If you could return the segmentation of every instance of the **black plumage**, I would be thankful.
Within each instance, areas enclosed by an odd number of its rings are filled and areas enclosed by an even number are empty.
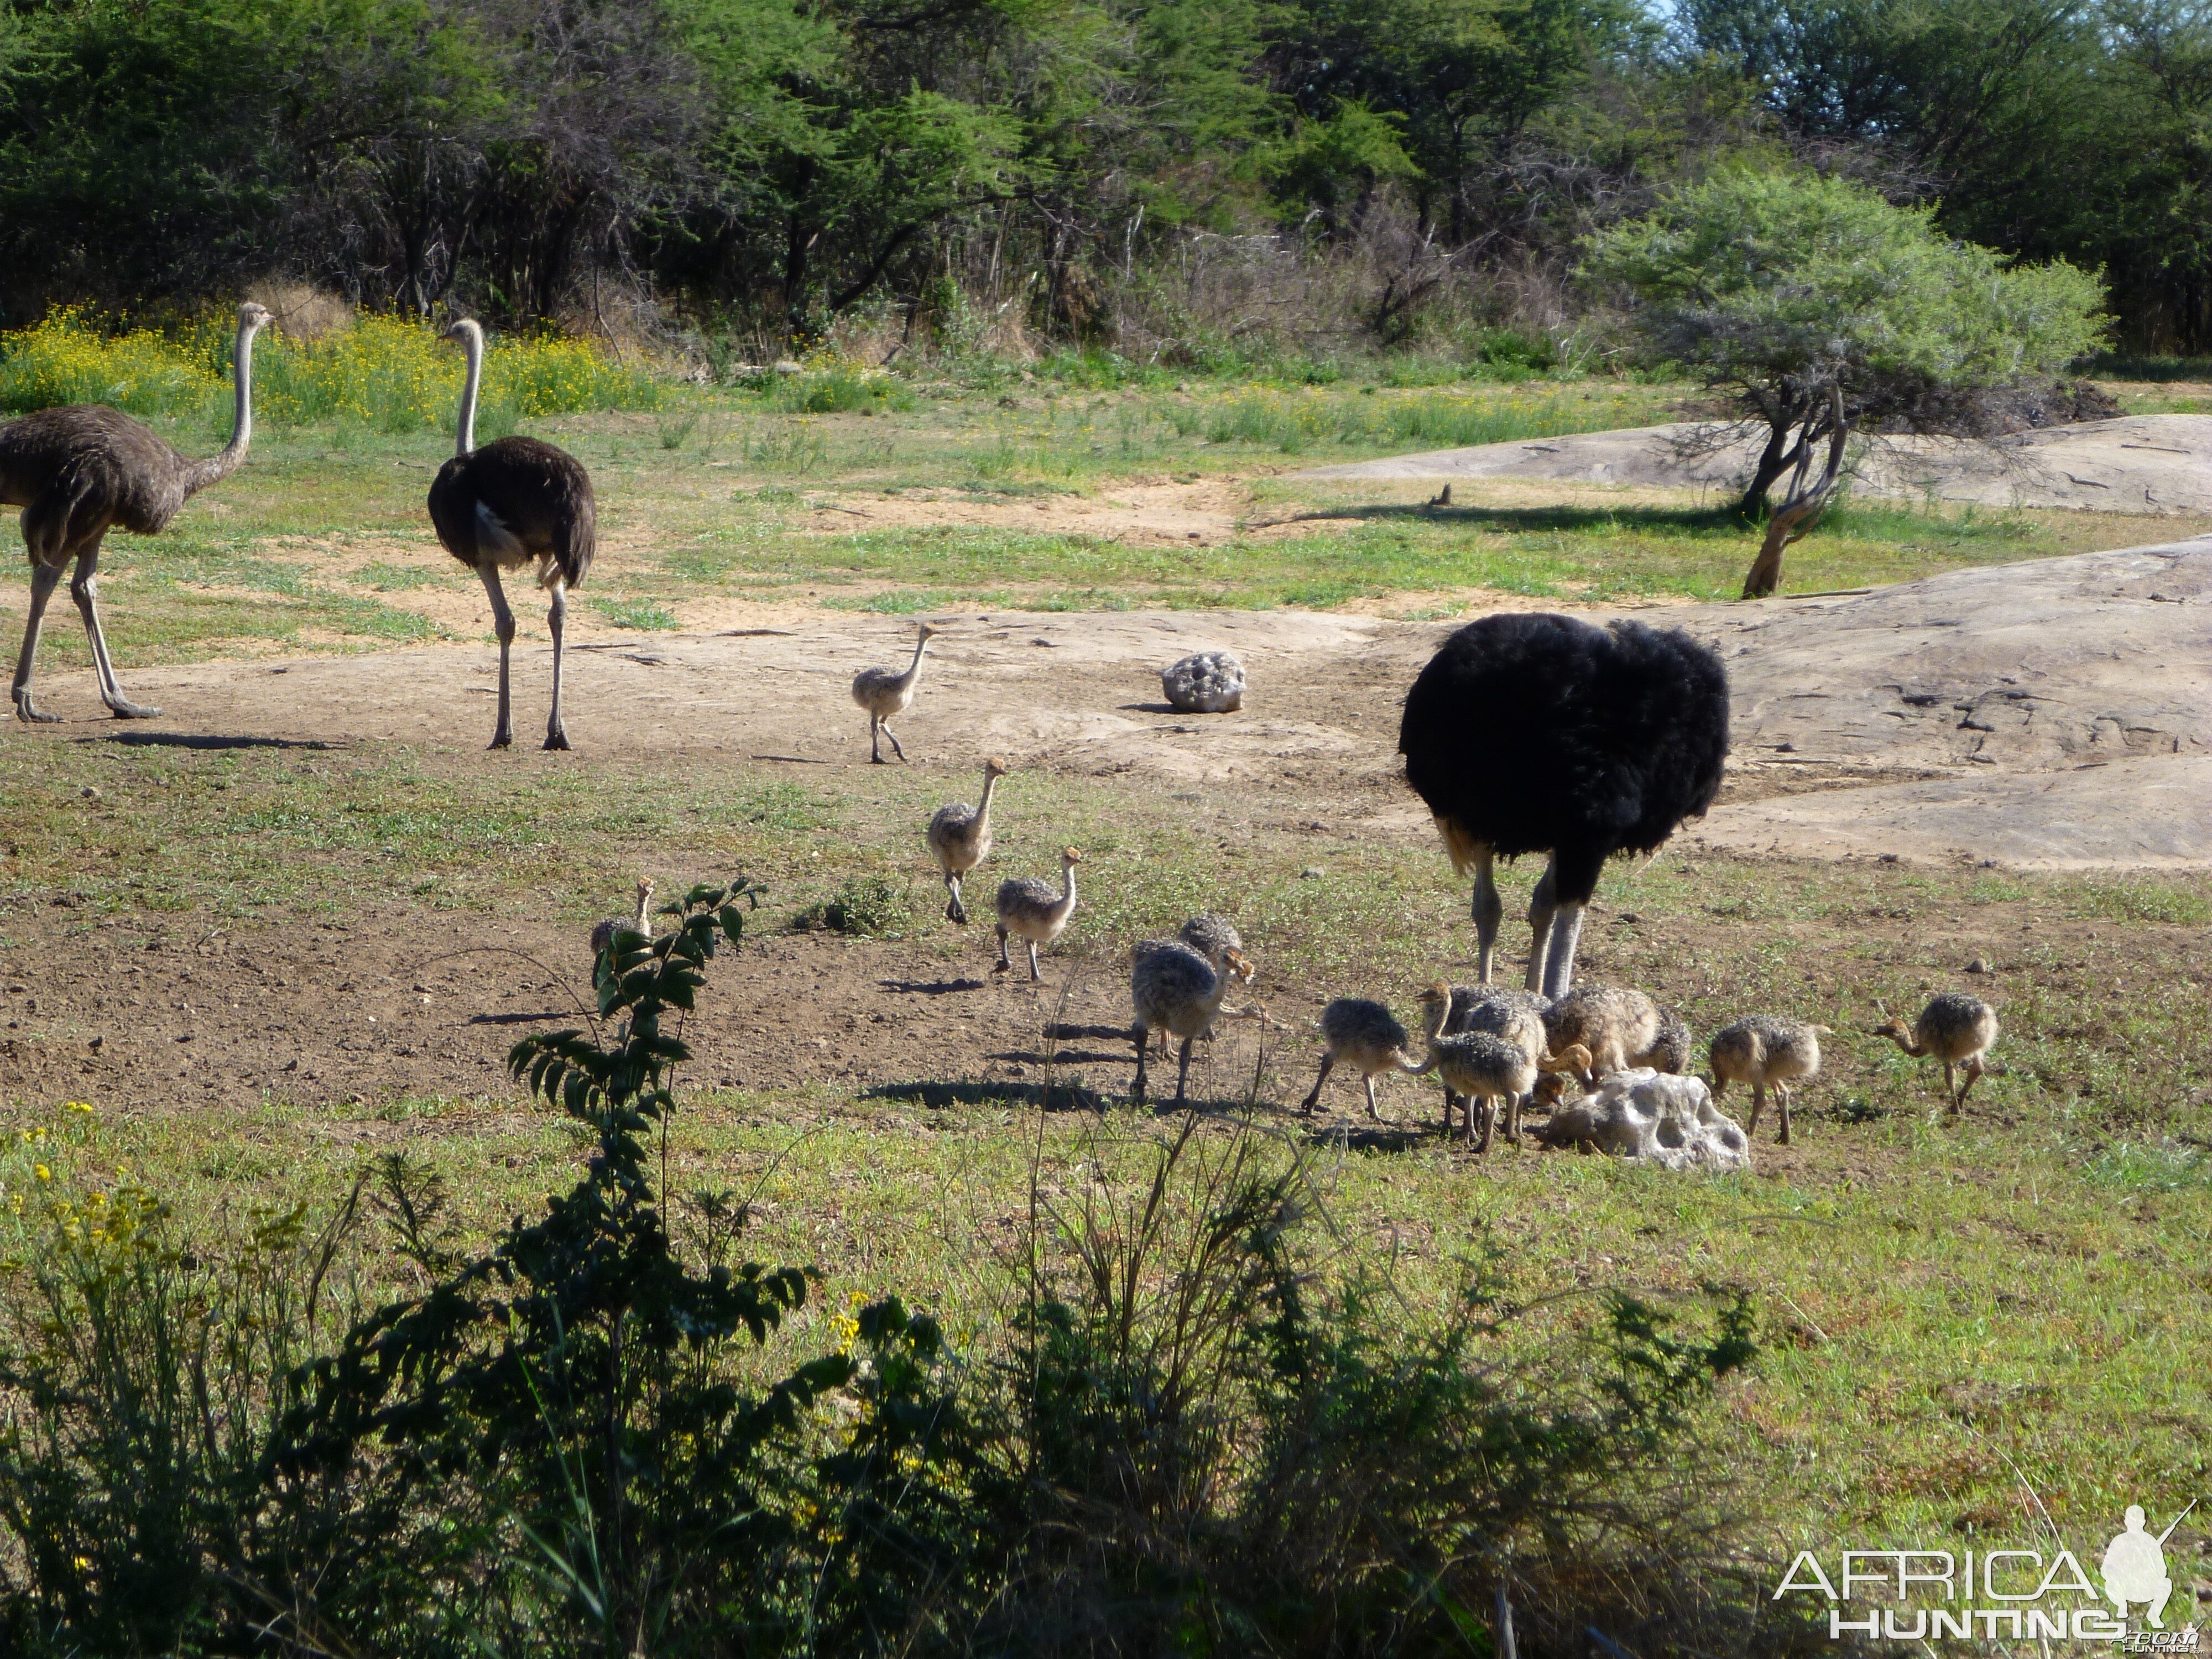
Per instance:
[[[589,475],[580,461],[551,444],[524,436],[505,436],[477,449],[472,434],[485,356],[482,330],[474,320],[464,319],[447,331],[466,349],[467,366],[457,427],[456,454],[442,466],[428,493],[428,511],[441,544],[459,561],[477,571],[486,589],[501,648],[497,719],[492,748],[511,744],[510,655],[516,627],[499,578],[500,570],[535,564],[537,580],[549,595],[549,628],[553,643],[552,696],[545,749],[569,749],[562,714],[562,652],[567,590],[583,581],[595,551],[596,502]]]
[[[1604,860],[1617,852],[1650,852],[1709,807],[1718,789],[1729,738],[1727,674],[1716,654],[1683,633],[1621,620],[1602,628],[1560,615],[1536,613],[1489,616],[1455,632],[1422,672],[1407,697],[1400,737],[1409,783],[1434,815],[1457,869],[1474,872],[1482,977],[1486,983],[1500,907],[1492,884],[1491,859],[1546,851],[1552,861],[1530,908],[1534,939],[1528,987],[1555,997],[1569,989],[1581,910],[1593,894]]]
[[[428,507],[440,541],[457,558],[474,570],[488,559],[500,568],[514,568],[542,560],[547,580],[556,575],[568,588],[580,586],[590,569],[595,550],[595,497],[587,471],[575,459],[553,445],[526,436],[507,436],[446,462],[430,488]],[[504,538],[491,528],[494,523],[506,532]]]

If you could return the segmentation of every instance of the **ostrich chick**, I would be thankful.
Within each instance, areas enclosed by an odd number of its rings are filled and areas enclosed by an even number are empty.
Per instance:
[[[1073,868],[1080,860],[1079,852],[1071,846],[1062,850],[1062,890],[1056,894],[1047,881],[1036,878],[1012,878],[1000,884],[996,896],[998,960],[994,972],[1012,971],[1007,943],[1010,935],[1022,939],[1027,944],[1030,981],[1042,982],[1036,957],[1039,945],[1049,945],[1063,933],[1078,899]]]
[[[1713,1079],[1712,1091],[1717,1100],[1729,1082],[1747,1083],[1753,1091],[1753,1108],[1746,1128],[1747,1136],[1754,1133],[1767,1089],[1773,1089],[1780,1116],[1779,1144],[1788,1145],[1791,1138],[1790,1101],[1793,1084],[1816,1077],[1821,1061],[1818,1036],[1830,1032],[1827,1027],[1762,1015],[1739,1019],[1714,1034],[1707,1053]]]
[[[1692,1036],[1686,1018],[1679,1010],[1662,1005],[1658,1008],[1658,1031],[1652,1043],[1644,1050],[1631,1056],[1631,1064],[1669,1074],[1684,1075],[1692,1060]]]
[[[603,919],[595,925],[590,936],[591,946],[595,957],[605,955],[613,945],[618,933],[626,928],[649,939],[653,932],[648,907],[656,885],[649,878],[641,878],[635,886],[636,908],[634,919],[627,923],[614,918]]]
[[[1139,1067],[1133,1091],[1133,1103],[1144,1103],[1152,1030],[1164,1029],[1182,1040],[1176,1105],[1185,1101],[1189,1060],[1194,1041],[1211,1030],[1231,984],[1240,980],[1249,982],[1255,970],[1238,951],[1228,950],[1218,970],[1200,953],[1181,943],[1162,943],[1135,954],[1130,982],[1136,1018],[1133,1031]]]
[[[918,624],[918,635],[914,657],[902,674],[880,665],[862,670],[853,680],[851,690],[854,701],[871,716],[871,763],[882,763],[878,735],[889,738],[900,761],[906,761],[902,748],[888,724],[890,717],[902,714],[913,701],[927,646],[939,630],[926,622]]]
[[[1984,1071],[1984,1056],[1999,1037],[1999,1025],[1994,1011],[1983,1000],[1964,993],[1947,992],[1935,995],[1914,1022],[1909,1037],[1899,1022],[1890,1018],[1869,1034],[1893,1039],[1908,1056],[1934,1056],[1943,1063],[1946,1091],[1954,1115],[1961,1109],[1966,1094]],[[1965,1083],[1957,1083],[1957,1074],[1963,1070]]]
[[[1177,940],[1204,956],[1218,973],[1221,970],[1228,951],[1243,952],[1244,945],[1238,930],[1230,921],[1209,912],[1188,918],[1178,931]],[[1158,1031],[1160,1054],[1164,1057],[1170,1045],[1170,1035],[1163,1026]],[[1135,947],[1139,954],[1154,947],[1160,941],[1146,941]],[[1204,1040],[1212,1041],[1212,1034],[1210,1029]]]
[[[1483,985],[1449,988],[1450,1008],[1442,1035],[1451,1036],[1480,1032],[1497,1036],[1522,1049],[1533,1062],[1544,1054],[1551,1045],[1545,1021],[1552,1004],[1539,993]],[[1447,1083],[1444,1104],[1447,1123],[1454,1111],[1465,1104]]]
[[[1437,1069],[1448,1091],[1444,1133],[1450,1135],[1452,1096],[1468,1099],[1467,1130],[1473,1139],[1475,1103],[1483,1105],[1483,1127],[1477,1151],[1486,1152],[1499,1115],[1498,1102],[1505,1102],[1507,1139],[1518,1142],[1521,1101],[1533,1091],[1540,1073],[1560,1072],[1588,1073],[1591,1064],[1589,1053],[1579,1044],[1570,1044],[1553,1053],[1532,1055],[1518,1044],[1486,1030],[1446,1036],[1443,1029],[1451,1014],[1451,988],[1439,983],[1424,991],[1420,999],[1427,1021],[1428,1059],[1421,1070]]]
[[[962,878],[988,857],[993,845],[989,818],[992,799],[997,782],[1009,770],[1004,759],[994,757],[986,760],[980,803],[973,807],[963,802],[945,805],[933,816],[927,829],[927,844],[943,874],[949,897],[945,915],[956,923],[965,924],[968,920],[962,896]]]
[[[1316,1083],[1301,1106],[1301,1114],[1310,1115],[1316,1108],[1323,1087],[1334,1067],[1342,1062],[1359,1072],[1366,1095],[1366,1110],[1370,1118],[1381,1122],[1375,1090],[1375,1076],[1395,1069],[1418,1074],[1427,1068],[1408,1053],[1408,1033],[1383,1004],[1366,1000],[1338,999],[1327,1005],[1317,1024],[1326,1048]]]
[[[1626,1069],[1641,1062],[1661,1043],[1663,1023],[1660,1009],[1651,998],[1638,990],[1586,985],[1558,998],[1544,1019],[1552,1045],[1580,1044],[1592,1055],[1594,1071],[1600,1074]]]

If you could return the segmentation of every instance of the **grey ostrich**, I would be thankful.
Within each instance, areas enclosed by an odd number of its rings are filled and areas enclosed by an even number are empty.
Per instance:
[[[1708,1057],[1713,1080],[1713,1094],[1717,1100],[1730,1081],[1750,1085],[1753,1105],[1745,1131],[1747,1137],[1754,1133],[1768,1088],[1774,1091],[1779,1115],[1778,1144],[1790,1144],[1792,1130],[1790,1104],[1793,1085],[1818,1075],[1821,1057],[1818,1038],[1830,1029],[1792,1019],[1756,1014],[1735,1021],[1717,1031],[1709,1046]]]
[[[1012,971],[1007,943],[1010,935],[1022,939],[1027,945],[1030,981],[1041,983],[1037,958],[1038,945],[1052,944],[1064,930],[1078,900],[1073,867],[1081,860],[1079,850],[1072,847],[1062,849],[1062,889],[1056,894],[1048,882],[1037,878],[1011,878],[1002,884],[996,893],[998,960],[994,972]]]
[[[625,927],[649,939],[653,931],[648,906],[656,885],[650,878],[640,878],[635,886],[635,910],[634,917],[627,921],[613,918],[604,919],[594,925],[590,936],[591,947],[595,957],[603,954],[611,947],[618,933]]]
[[[882,763],[878,735],[889,738],[900,761],[906,761],[902,748],[888,724],[890,717],[904,713],[913,701],[927,646],[939,630],[925,622],[919,624],[914,658],[902,674],[882,666],[863,669],[853,680],[851,692],[854,702],[869,714],[871,723],[871,763]]]
[[[1488,984],[1502,904],[1494,885],[1493,860],[1546,850],[1551,860],[1529,902],[1532,947],[1526,986],[1557,999],[1571,988],[1582,921],[1606,859],[1619,852],[1651,852],[1714,800],[1728,748],[1728,686],[1720,659],[1684,634],[1622,620],[1602,629],[1560,615],[1507,614],[1485,617],[1454,633],[1418,677],[1406,700],[1399,740],[1409,785],[1428,806],[1456,871],[1473,873],[1480,979]]]
[[[133,703],[123,695],[108,652],[97,607],[97,565],[102,539],[111,527],[147,536],[164,530],[191,496],[237,469],[246,456],[252,433],[252,349],[254,336],[271,318],[266,308],[250,301],[239,308],[234,364],[235,415],[232,441],[218,454],[198,461],[184,456],[141,422],[105,405],[79,405],[42,410],[0,425],[0,504],[21,507],[21,528],[32,569],[29,608],[12,689],[16,717],[27,722],[52,723],[61,717],[37,710],[31,687],[43,617],[65,566],[76,561],[70,590],[87,630],[102,701],[118,719],[155,718],[161,710]]]
[[[544,749],[564,751],[571,748],[562,716],[562,651],[567,589],[581,585],[591,566],[595,550],[595,499],[589,475],[580,462],[556,447],[532,438],[511,434],[477,449],[473,434],[484,355],[483,331],[473,319],[453,322],[444,337],[460,342],[466,352],[466,373],[457,424],[456,454],[442,466],[428,494],[428,511],[441,542],[454,557],[477,572],[491,605],[500,649],[497,720],[490,748],[511,745],[510,655],[516,627],[498,573],[535,562],[538,584],[550,594],[549,628],[552,641],[552,696]]]
[[[1451,987],[1439,983],[1424,991],[1420,996],[1426,1024],[1428,1057],[1421,1070],[1436,1070],[1448,1089],[1444,1132],[1448,1139],[1451,1129],[1451,1099],[1456,1097],[1468,1100],[1467,1131],[1473,1139],[1475,1103],[1482,1104],[1484,1121],[1477,1152],[1487,1152],[1504,1103],[1507,1139],[1518,1142],[1521,1102],[1533,1091],[1538,1077],[1544,1073],[1589,1071],[1590,1055],[1578,1045],[1571,1044],[1553,1053],[1532,1055],[1518,1043],[1486,1030],[1446,1035],[1443,1029],[1451,1013]]]
[[[1535,992],[1488,986],[1449,988],[1449,1010],[1441,1035],[1450,1036],[1480,1032],[1497,1036],[1523,1050],[1533,1062],[1547,1052],[1550,1042],[1546,1020],[1551,1007],[1550,1000]],[[1453,1112],[1465,1104],[1448,1083],[1445,1086],[1445,1114],[1448,1123]]]
[[[1943,1066],[1946,1091],[1953,1115],[1961,1110],[1967,1092],[1984,1073],[1984,1057],[2000,1036],[1995,1011],[1983,1000],[1965,993],[1946,992],[1934,996],[1914,1022],[1909,1036],[1896,1019],[1887,1019],[1869,1034],[1893,1039],[1905,1054],[1913,1057],[1935,1056]],[[1960,1070],[1966,1074],[1963,1085],[1956,1081]]]
[[[1135,1104],[1145,1103],[1151,1030],[1164,1028],[1182,1042],[1176,1104],[1184,1102],[1193,1042],[1210,1030],[1232,983],[1252,978],[1252,966],[1235,950],[1227,951],[1218,969],[1196,951],[1179,942],[1161,942],[1133,952],[1131,987],[1136,1017],[1133,1034],[1138,1054],[1138,1071],[1132,1094]]]
[[[1375,1088],[1376,1075],[1396,1070],[1419,1074],[1428,1068],[1410,1053],[1407,1031],[1382,1003],[1358,999],[1338,999],[1327,1005],[1317,1024],[1326,1047],[1316,1082],[1299,1110],[1310,1115],[1317,1106],[1323,1087],[1335,1066],[1345,1064],[1358,1071],[1365,1091],[1367,1115],[1381,1122]]]
[[[988,816],[996,784],[1009,770],[1005,760],[993,756],[985,762],[983,783],[978,805],[955,803],[940,807],[930,820],[927,834],[928,848],[941,870],[949,896],[945,915],[956,923],[965,924],[968,919],[962,896],[962,878],[986,859],[994,846]]]
[[[1218,972],[1222,969],[1227,952],[1244,951],[1241,934],[1231,922],[1211,912],[1188,918],[1178,931],[1176,940],[1203,955]],[[1158,1030],[1159,1051],[1164,1058],[1170,1045],[1170,1035],[1164,1027]],[[1145,941],[1133,948],[1139,953],[1154,947],[1162,941]],[[1213,1034],[1209,1028],[1203,1039],[1211,1042]]]

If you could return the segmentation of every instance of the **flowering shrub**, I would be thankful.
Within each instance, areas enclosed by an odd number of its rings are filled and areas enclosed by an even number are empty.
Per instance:
[[[101,403],[136,415],[222,415],[228,400],[232,332],[228,319],[207,319],[173,336],[141,328],[118,332],[77,307],[57,308],[34,327],[0,334],[0,410],[19,412],[68,404]],[[345,420],[399,433],[446,426],[453,420],[462,382],[463,357],[432,325],[389,317],[366,316],[312,343],[266,332],[257,341],[254,362],[256,418],[278,426]],[[657,408],[665,388],[652,374],[617,362],[590,341],[569,338],[499,337],[489,343],[482,396],[489,429],[514,419],[591,410]]]

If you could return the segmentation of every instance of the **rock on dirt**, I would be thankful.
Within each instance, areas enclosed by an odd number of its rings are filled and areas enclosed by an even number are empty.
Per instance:
[[[1243,663],[1231,652],[1214,651],[1183,657],[1161,673],[1163,692],[1176,710],[1190,713],[1222,713],[1240,710],[1247,684]]]

